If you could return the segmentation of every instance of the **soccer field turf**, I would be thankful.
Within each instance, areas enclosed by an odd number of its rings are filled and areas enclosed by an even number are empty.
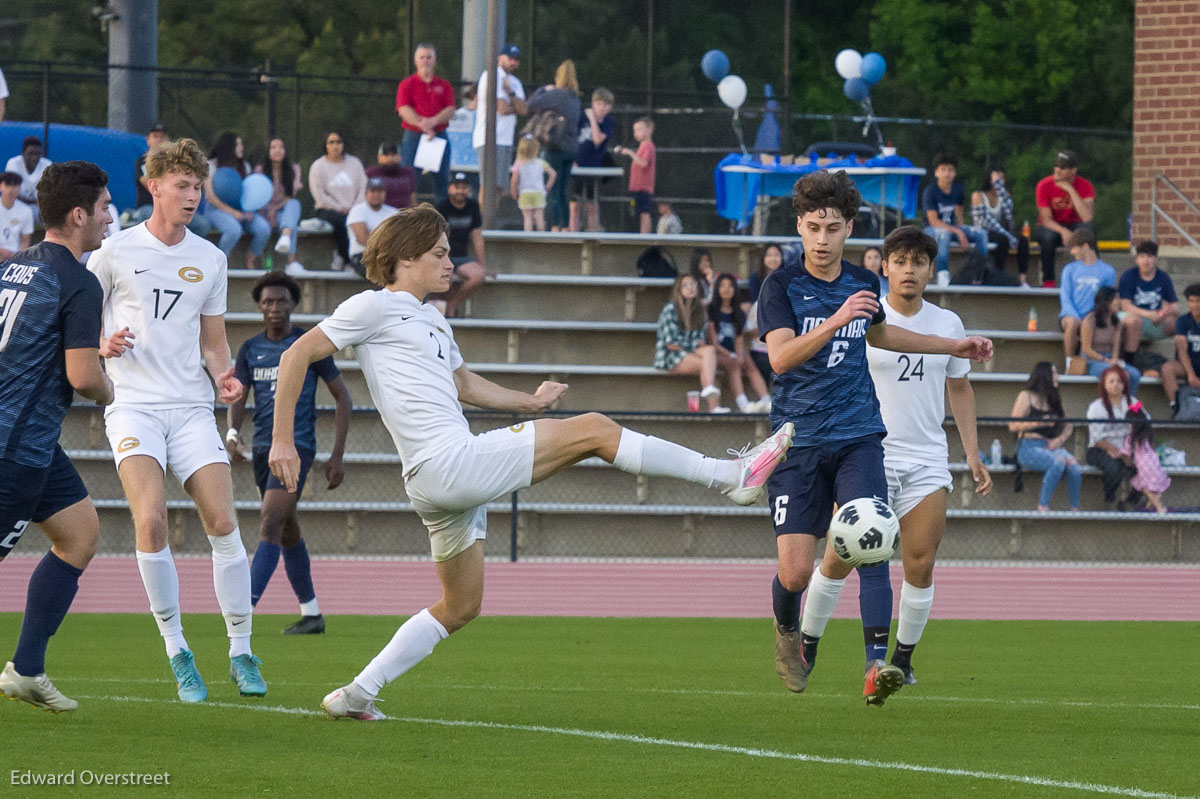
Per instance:
[[[82,703],[78,713],[56,716],[18,702],[2,703],[4,795],[153,795],[162,790],[178,796],[548,796],[1056,797],[1098,795],[1157,797],[1200,795],[1200,709],[1189,670],[1196,653],[1197,624],[1137,622],[998,622],[932,621],[913,661],[921,684],[905,688],[882,708],[866,708],[861,697],[862,631],[854,621],[832,621],[807,693],[792,696],[775,676],[769,620],[535,618],[483,617],[439,646],[431,657],[384,690],[379,708],[391,718],[381,723],[329,722],[318,705],[325,693],[349,681],[391,636],[399,620],[391,617],[330,617],[326,636],[282,637],[278,632],[292,617],[258,616],[254,646],[271,689],[266,699],[241,698],[229,679],[223,623],[218,616],[187,616],[184,627],[210,691],[207,704],[180,705],[155,625],[148,615],[69,615],[49,649],[48,672],[59,688]],[[84,770],[97,773],[170,773],[170,788],[82,786]],[[75,770],[77,785],[35,788],[9,783],[23,775],[61,774]],[[0,637],[12,651],[21,616],[0,613]]]

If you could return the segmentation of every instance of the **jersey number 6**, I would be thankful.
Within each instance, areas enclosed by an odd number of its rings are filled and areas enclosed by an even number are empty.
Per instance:
[[[845,357],[850,343],[846,341],[833,341],[831,353],[828,359],[827,368],[832,368],[839,364]]]

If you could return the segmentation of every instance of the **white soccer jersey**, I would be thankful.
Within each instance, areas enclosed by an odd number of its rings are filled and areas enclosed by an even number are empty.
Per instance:
[[[912,355],[867,346],[867,357],[887,433],[883,443],[886,460],[902,463],[923,464],[944,467],[948,460],[947,440],[942,424],[945,417],[945,383],[947,377],[957,378],[965,376],[970,372],[969,360],[947,355]],[[886,299],[881,302],[888,324],[923,334],[955,339],[965,336],[963,325],[957,314],[926,301],[915,316],[907,317],[894,309]]]
[[[221,316],[226,312],[227,260],[220,249],[189,231],[178,245],[167,246],[147,230],[144,223],[105,239],[101,248],[91,256],[86,267],[98,277],[104,292],[103,332],[107,337],[127,326],[135,337],[132,348],[118,358],[106,359],[106,369],[116,388],[113,407],[129,405],[169,408],[213,404],[214,395],[211,381],[204,370],[200,345],[200,316]]]
[[[19,200],[14,200],[13,206],[10,210],[0,203],[0,249],[6,249],[15,252],[20,250],[21,235],[32,235],[34,228],[33,214],[29,206]]]
[[[333,314],[317,325],[338,349],[353,346],[363,371],[372,399],[393,438],[407,478],[416,467],[443,448],[472,436],[459,400],[453,372],[464,363],[448,322],[432,304],[419,302],[411,293],[383,290],[363,291],[340,304]]]

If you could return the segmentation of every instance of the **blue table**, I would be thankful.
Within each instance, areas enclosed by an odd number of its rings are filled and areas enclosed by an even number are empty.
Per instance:
[[[855,182],[865,201],[883,208],[897,209],[905,218],[917,217],[920,181],[927,171],[898,156],[879,157],[863,162],[847,159],[818,166],[812,162],[784,165],[765,165],[755,157],[732,154],[723,158],[714,171],[717,211],[720,216],[736,222],[738,229],[744,229],[752,220],[760,197],[790,197],[795,181],[804,175],[823,169],[846,172]],[[881,212],[880,231],[886,232]]]

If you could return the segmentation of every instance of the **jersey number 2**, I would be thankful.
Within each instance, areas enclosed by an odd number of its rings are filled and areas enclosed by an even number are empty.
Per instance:
[[[919,358],[914,364],[909,356],[903,354],[898,357],[898,361],[901,365],[901,373],[897,382],[907,382],[915,378],[917,381],[923,381],[924,372],[923,357]]]
[[[429,333],[430,337],[434,340],[437,347],[437,357],[440,359],[445,360],[440,343],[440,342],[434,332],[430,331]]]
[[[0,352],[3,352],[7,345],[18,314],[28,293],[14,289],[5,289],[0,292]]]

